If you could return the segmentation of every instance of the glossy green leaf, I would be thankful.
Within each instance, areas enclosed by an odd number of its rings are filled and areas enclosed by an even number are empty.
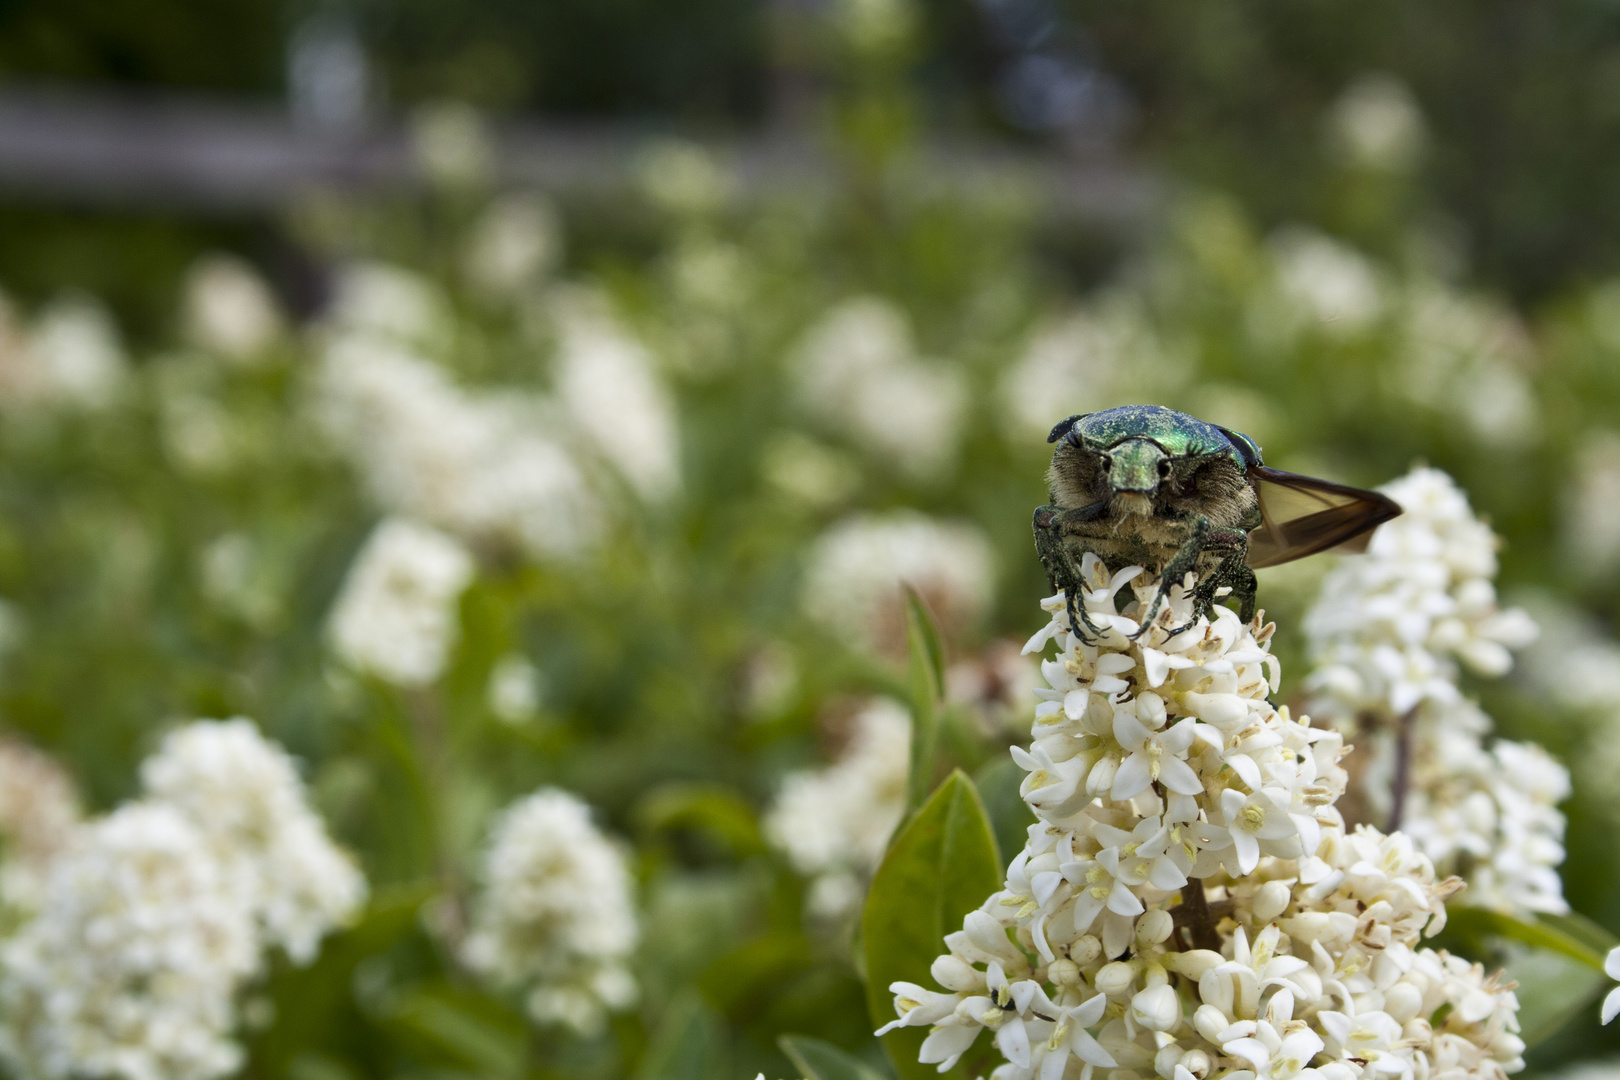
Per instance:
[[[862,931],[867,973],[867,999],[875,1027],[894,1018],[891,983],[898,981],[926,984],[931,963],[944,949],[942,937],[961,928],[963,917],[980,906],[1003,883],[1004,871],[991,823],[971,779],[957,770],[935,791],[899,833],[874,878],[863,914]],[[927,1031],[909,1027],[884,1036],[884,1045],[902,1079],[919,1080],[937,1075],[933,1067],[920,1065],[916,1056]]]
[[[913,808],[921,804],[932,783],[935,751],[938,737],[939,711],[944,692],[944,653],[937,626],[920,597],[911,586],[905,585],[910,691],[913,719],[908,806]]]
[[[1570,931],[1571,924],[1556,925],[1547,919],[1523,920],[1499,911],[1455,905],[1449,910],[1447,936],[1479,937],[1493,935],[1566,956],[1598,971],[1602,971],[1607,950],[1582,937],[1591,937],[1593,929],[1602,934],[1602,930],[1584,920],[1578,936]]]
[[[883,1080],[878,1073],[845,1052],[823,1041],[800,1035],[783,1035],[777,1043],[806,1080]]]
[[[1518,983],[1520,1035],[1528,1046],[1532,1046],[1555,1034],[1567,1024],[1583,1015],[1595,1022],[1597,1016],[1596,997],[1609,982],[1601,971],[1595,971],[1583,961],[1574,959],[1562,953],[1538,948],[1512,958],[1506,965],[1507,975]]]
[[[389,1025],[399,1031],[404,1038],[451,1064],[490,1078],[516,1078],[522,1074],[526,1049],[526,1030],[523,1020],[490,1001],[443,986],[429,986],[403,994],[389,1019]]]

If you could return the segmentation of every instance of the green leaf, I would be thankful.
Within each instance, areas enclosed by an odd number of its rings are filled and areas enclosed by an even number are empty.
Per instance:
[[[516,1078],[522,1074],[526,1051],[526,1030],[523,1019],[509,1014],[492,1002],[443,986],[424,986],[403,994],[388,1021],[408,1039],[449,1063],[475,1071],[479,1076],[495,1078]]]
[[[742,858],[763,853],[765,848],[753,807],[732,789],[717,783],[674,783],[661,786],[648,794],[636,807],[636,816],[642,827],[652,832],[680,828],[691,829],[711,837],[732,856]]]
[[[932,693],[935,700],[944,698],[946,664],[943,643],[936,621],[919,594],[911,585],[905,584],[904,589],[906,600],[908,631],[908,643],[914,654],[920,649],[932,678]]]
[[[1579,925],[1565,921],[1563,925],[1555,925],[1545,917],[1537,920],[1523,920],[1496,910],[1455,905],[1448,910],[1447,935],[1473,936],[1494,935],[1566,956],[1602,972],[1607,949],[1601,947],[1601,938],[1595,944],[1590,939],[1593,932],[1604,933],[1596,925],[1582,919],[1578,937],[1568,927]]]
[[[1581,942],[1606,958],[1609,952],[1620,945],[1620,939],[1599,924],[1578,912],[1572,911],[1563,915],[1539,915],[1540,922],[1567,935],[1571,938]]]
[[[699,995],[688,991],[675,998],[667,1010],[635,1074],[635,1080],[708,1080],[724,1074],[721,1022]]]
[[[834,1046],[823,1041],[800,1035],[782,1035],[777,1043],[806,1080],[882,1080],[879,1074],[858,1060]]]
[[[1601,972],[1592,970],[1586,963],[1547,949],[1533,949],[1512,958],[1506,965],[1507,975],[1519,983],[1516,993],[1520,1006],[1518,1017],[1521,1028],[1520,1034],[1527,1046],[1533,1046],[1556,1033],[1572,1020],[1584,1013],[1592,1020],[1596,1019],[1595,998],[1609,981]]]
[[[944,652],[937,626],[920,597],[910,585],[905,585],[910,690],[913,718],[911,757],[907,807],[912,808],[920,805],[931,784],[939,720],[939,707],[944,695]]]
[[[868,1005],[875,1026],[894,1018],[889,985],[897,980],[925,984],[933,960],[944,950],[943,936],[960,929],[964,918],[1003,884],[1004,872],[991,823],[972,781],[959,770],[946,779],[899,833],[874,877],[863,914],[862,933],[866,960]],[[926,1031],[907,1027],[884,1037],[885,1048],[903,1080],[920,1080],[938,1075],[933,1067],[918,1064],[917,1055]]]

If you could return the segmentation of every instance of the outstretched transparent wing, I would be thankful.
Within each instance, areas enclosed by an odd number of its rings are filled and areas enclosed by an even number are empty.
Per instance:
[[[1358,552],[1364,550],[1373,528],[1401,514],[1400,506],[1383,494],[1262,466],[1252,466],[1248,472],[1255,484],[1262,514],[1262,524],[1250,532],[1247,564],[1253,569],[1281,564],[1332,548]]]

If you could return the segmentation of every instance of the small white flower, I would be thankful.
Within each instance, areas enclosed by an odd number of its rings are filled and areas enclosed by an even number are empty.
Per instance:
[[[1620,987],[1616,987],[1607,994],[1602,1005],[1601,1015],[1602,1023],[1606,1025],[1611,1022],[1620,1011]],[[1604,971],[1612,979],[1620,980],[1620,946],[1610,951],[1605,960]]]
[[[438,679],[460,630],[456,602],[474,575],[472,557],[454,539],[432,528],[405,520],[393,519],[381,522],[361,550],[350,569],[330,617],[330,638],[340,656],[357,668],[402,686],[421,686]]]
[[[540,1023],[561,1023],[587,1034],[600,1029],[607,1011],[622,1009],[634,1001],[638,990],[628,962],[639,935],[628,870],[618,848],[592,824],[589,808],[573,794],[546,788],[514,804],[499,818],[483,861],[483,887],[463,953],[469,965],[502,984],[527,987],[529,1013]]]

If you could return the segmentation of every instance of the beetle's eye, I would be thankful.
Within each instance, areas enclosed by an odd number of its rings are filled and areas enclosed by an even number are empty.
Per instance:
[[[1166,458],[1158,463],[1158,473],[1161,479],[1166,479],[1170,476],[1171,470],[1171,462]]]
[[[1111,469],[1112,459],[1111,454],[1104,452],[1098,454],[1098,460],[1101,467],[1105,470]]]

